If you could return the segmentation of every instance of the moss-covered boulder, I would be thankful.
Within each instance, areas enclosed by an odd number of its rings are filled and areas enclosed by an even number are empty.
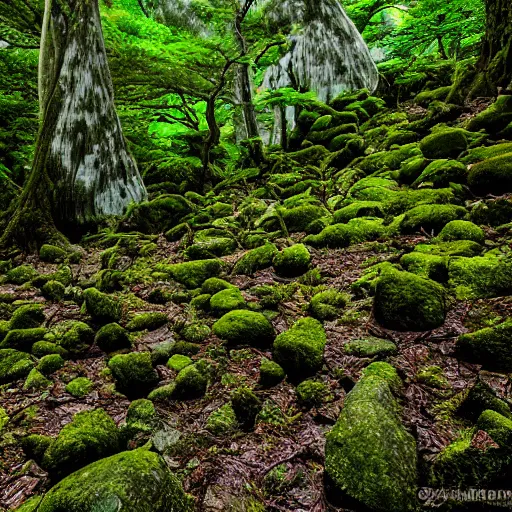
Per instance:
[[[42,340],[47,331],[43,328],[31,328],[29,329],[14,329],[9,331],[2,342],[0,344],[0,348],[11,348],[27,352],[30,352],[34,343]]]
[[[498,325],[482,329],[471,333],[461,335],[458,339],[457,344],[458,351],[462,358],[475,363],[480,364],[489,369],[508,372],[512,371],[512,320],[508,320]]]
[[[363,376],[346,398],[343,410],[335,426],[327,436],[325,469],[332,495],[344,495],[371,510],[386,512],[410,512],[416,509],[417,467],[416,443],[413,437],[404,428],[397,413],[398,407],[386,380],[375,375]]]
[[[50,386],[53,383],[45,377],[37,368],[33,368],[28,375],[23,386],[23,390],[41,390]]]
[[[300,405],[308,408],[321,406],[326,401],[329,399],[329,391],[328,387],[325,383],[311,379],[307,379],[298,384],[296,391],[298,401]]]
[[[318,293],[313,296],[310,302],[309,307],[312,316],[321,321],[329,320],[333,320],[340,315],[347,302],[347,296],[335,289],[329,289]]]
[[[495,391],[486,383],[479,379],[475,384],[468,389],[464,390],[461,395],[457,397],[457,405],[455,412],[458,416],[475,422],[484,410],[492,410],[499,413],[507,418],[512,419],[512,414],[508,404],[497,396]]]
[[[177,372],[179,372],[186,367],[193,364],[193,360],[189,357],[184,355],[179,354],[175,354],[167,361],[167,367]]]
[[[236,263],[233,269],[233,274],[238,275],[242,274],[251,275],[258,271],[270,267],[274,258],[278,251],[275,245],[267,242],[265,245],[251,250],[242,256]]]
[[[500,95],[494,103],[488,108],[470,120],[468,124],[468,130],[475,131],[485,130],[491,134],[495,134],[505,129],[512,121],[512,95]]]
[[[99,291],[95,288],[88,288],[83,293],[83,297],[87,311],[93,318],[95,320],[101,323],[119,322],[121,316],[121,310],[120,303],[108,295]]]
[[[62,262],[66,259],[67,253],[63,248],[56,246],[48,244],[43,244],[40,249],[39,254],[41,261],[52,263],[58,263]]]
[[[420,205],[406,211],[400,225],[400,229],[403,234],[411,234],[419,232],[422,229],[428,233],[439,233],[450,221],[462,219],[467,215],[467,210],[462,207],[454,205],[441,205],[434,204],[430,205]]]
[[[468,185],[475,194],[482,196],[489,194],[501,195],[508,192],[512,192],[512,152],[506,154],[487,159],[472,166],[468,175]]]
[[[89,379],[85,377],[77,377],[69,382],[64,390],[76,398],[82,398],[91,392],[94,387],[93,382]]]
[[[92,462],[115,453],[120,447],[120,439],[119,432],[114,421],[102,408],[91,411],[85,411],[75,414],[71,423],[67,424],[60,432],[58,436],[45,452],[42,464],[44,468],[61,477],[70,473]]]
[[[417,187],[428,184],[438,188],[449,186],[450,183],[457,183],[466,184],[468,172],[466,166],[461,162],[453,160],[442,159],[440,160],[436,160],[430,163],[413,182],[412,186]]]
[[[129,335],[126,329],[125,329],[116,323],[111,323],[105,325],[98,330],[95,337],[95,343],[101,350],[108,353],[131,347],[131,343]]]
[[[311,318],[302,318],[293,324],[290,329],[278,335],[274,342],[273,351],[275,361],[280,364],[287,374],[293,380],[303,380],[320,369],[323,363],[323,357],[326,340],[326,334],[322,325],[318,320]]]
[[[172,510],[187,512],[189,502],[178,479],[171,473],[163,459],[157,454],[142,448],[120,453],[93,463],[72,474],[53,487],[45,496],[37,508],[38,512],[96,512],[102,510],[115,510],[119,512],[166,512]]]
[[[262,386],[267,387],[271,387],[276,385],[280,383],[285,377],[285,373],[282,367],[274,361],[270,360],[265,357],[263,357],[260,364],[260,375],[259,382]]]
[[[185,257],[188,259],[198,260],[224,256],[231,254],[236,249],[237,245],[236,241],[230,233],[221,229],[212,228],[198,231],[195,235],[192,244],[184,252]]]
[[[267,346],[273,341],[275,334],[272,325],[263,314],[255,312],[242,310],[234,310],[227,313],[214,323],[213,328],[213,334],[233,345],[242,344],[246,344],[256,346]]]
[[[222,315],[230,311],[244,309],[246,304],[245,300],[240,290],[235,287],[231,287],[231,288],[219,291],[209,299],[209,305],[212,312],[217,315]]]
[[[403,331],[422,331],[437,328],[444,323],[446,311],[445,306],[445,293],[443,287],[433,281],[408,272],[388,271],[383,274],[377,282],[375,292],[374,311],[377,321],[385,328]]]
[[[14,284],[21,285],[30,281],[31,281],[39,275],[32,265],[20,265],[8,271],[6,277],[7,277],[7,281]]]
[[[61,301],[65,297],[66,289],[64,285],[60,281],[54,280],[49,280],[42,286],[41,290],[42,294],[46,299],[57,302]]]
[[[39,327],[45,320],[45,316],[43,306],[39,304],[27,304],[16,309],[13,314],[10,321],[10,329],[27,329]]]
[[[403,268],[409,272],[425,278],[428,278],[440,283],[446,283],[448,280],[448,257],[434,254],[412,251],[414,252],[406,254],[400,259],[400,263]]]
[[[485,240],[485,232],[478,226],[470,221],[458,220],[447,223],[439,234],[438,239],[445,241],[470,240],[482,245]]]
[[[173,382],[157,388],[152,391],[148,396],[149,400],[188,400],[202,397],[206,392],[208,381],[206,370],[207,370],[204,360],[187,366],[180,371]]]
[[[461,153],[467,149],[468,143],[464,130],[460,129],[443,129],[437,131],[426,137],[420,142],[420,150],[426,158],[433,159],[451,158],[456,159]]]
[[[62,356],[58,354],[49,354],[42,357],[38,363],[36,369],[45,375],[50,375],[54,373],[60,369],[64,366],[65,362]]]
[[[167,316],[165,313],[157,312],[148,312],[144,313],[135,314],[132,319],[127,323],[126,328],[130,331],[138,331],[147,330],[151,331],[157,329],[165,324],[169,321]]]
[[[66,321],[58,325],[58,333],[56,338],[57,344],[71,354],[77,356],[83,354],[94,343],[94,333],[93,329],[83,322],[77,321]]]
[[[305,273],[309,268],[311,260],[311,256],[308,250],[304,244],[296,244],[283,250],[276,254],[273,260],[273,265],[276,272],[280,275],[287,277],[296,277]]]
[[[360,217],[384,217],[383,203],[376,201],[356,201],[336,211],[333,216],[333,224],[342,223],[346,223],[355,218]]]
[[[213,259],[207,259],[168,265],[164,265],[161,270],[169,273],[171,277],[188,288],[192,289],[200,287],[208,278],[219,276],[223,269],[223,263],[221,260]],[[160,268],[157,264],[157,270]]]
[[[347,354],[367,358],[384,358],[384,357],[396,355],[398,350],[396,344],[388,340],[374,337],[368,337],[366,338],[352,340],[345,344],[343,348]]]
[[[477,420],[477,428],[488,433],[491,437],[500,447],[512,450],[512,420],[492,410],[484,410]]]
[[[146,395],[150,389],[156,385],[159,379],[158,374],[153,368],[151,356],[149,352],[133,352],[128,354],[118,354],[111,358],[108,365],[116,381],[116,387],[124,394],[130,397],[138,398]]]

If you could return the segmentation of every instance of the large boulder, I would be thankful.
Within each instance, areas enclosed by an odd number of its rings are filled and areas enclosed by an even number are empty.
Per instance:
[[[70,475],[52,488],[44,497],[37,508],[38,512],[95,512],[100,510],[122,512],[163,512],[174,511],[185,512],[189,510],[189,502],[178,479],[168,468],[163,459],[157,454],[142,448],[120,453],[93,463]]]
[[[398,406],[386,379],[373,373],[363,376],[346,398],[344,407],[334,429],[327,435],[325,468],[328,484],[332,487],[331,494],[339,499],[345,497],[360,503],[369,510],[387,512],[406,512],[416,510],[417,461],[415,440],[402,424],[398,414]]]
[[[400,331],[422,331],[437,328],[444,323],[446,311],[445,306],[445,294],[442,286],[433,281],[408,272],[402,272],[394,270],[388,270],[377,281],[375,292],[374,310],[376,319],[383,327]]]
[[[485,160],[472,166],[468,175],[468,183],[473,192],[481,196],[488,194],[502,195],[512,191],[512,152]]]
[[[242,310],[234,310],[227,313],[218,320],[213,326],[213,331],[215,335],[224,340],[229,344],[237,345],[240,344],[248,344],[254,346],[268,346],[273,340],[275,335],[273,326],[263,314],[255,312]]]

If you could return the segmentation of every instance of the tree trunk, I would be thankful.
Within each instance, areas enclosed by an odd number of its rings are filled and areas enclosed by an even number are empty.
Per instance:
[[[469,97],[482,96],[495,96],[499,87],[508,89],[512,87],[512,2],[508,0],[486,0],[486,33],[484,37],[480,58],[477,67],[479,71]]]
[[[57,228],[66,233],[88,224],[104,216],[122,214],[129,203],[145,200],[146,192],[135,163],[127,149],[119,120],[114,107],[113,90],[104,43],[97,0],[45,0],[45,14],[42,33],[39,72],[39,87],[41,124],[36,145],[36,151],[32,169],[17,210],[2,240],[5,244],[14,240],[23,246],[35,246],[45,240]],[[31,225],[30,219],[41,219],[43,226]]]

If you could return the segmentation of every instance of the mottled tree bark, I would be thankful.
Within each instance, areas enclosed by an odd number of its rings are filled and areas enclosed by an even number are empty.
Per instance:
[[[40,116],[41,120],[33,166],[16,211],[2,240],[4,244],[14,241],[24,247],[34,247],[55,235],[55,228],[67,233],[107,215],[121,215],[129,203],[142,201],[147,195],[135,163],[127,149],[119,120],[114,107],[113,90],[104,43],[97,0],[46,0],[41,43],[39,75]]]
[[[470,93],[470,97],[490,95],[495,95],[499,87],[510,89],[512,85],[512,2],[508,0],[486,0],[486,33],[484,37],[480,58],[477,67],[479,71]]]

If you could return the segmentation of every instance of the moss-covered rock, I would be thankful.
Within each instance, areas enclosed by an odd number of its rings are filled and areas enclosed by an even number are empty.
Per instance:
[[[312,316],[321,321],[329,320],[333,320],[340,315],[341,311],[345,306],[347,302],[347,296],[344,294],[334,289],[330,289],[318,293],[313,296],[310,302],[309,308]]]
[[[289,209],[284,208],[279,210],[285,224],[289,232],[300,232],[305,231],[308,225],[315,220],[327,216],[329,213],[324,207],[311,204],[307,204]]]
[[[39,362],[36,368],[44,375],[50,375],[54,373],[60,369],[64,366],[65,362],[61,355],[57,354],[49,354],[42,357]]]
[[[119,322],[121,316],[121,310],[120,303],[118,302],[108,295],[101,292],[95,288],[88,288],[83,292],[83,296],[87,311],[93,318],[95,320],[101,323]]]
[[[171,473],[163,459],[156,453],[141,448],[134,450],[120,453],[93,463],[62,480],[45,495],[38,508],[38,512],[93,512],[101,510],[115,510],[119,512],[165,512],[171,510],[183,512],[189,511],[188,500],[178,479]]]
[[[45,316],[43,306],[39,304],[27,304],[16,309],[13,314],[10,321],[10,329],[27,329],[39,327],[45,320]]]
[[[0,349],[0,383],[3,384],[10,383],[18,379],[26,377],[35,365],[30,355],[29,354],[12,349]]]
[[[94,340],[97,346],[103,351],[108,353],[131,347],[131,343],[129,335],[126,329],[125,329],[116,323],[111,323],[103,326],[97,332]]]
[[[445,389],[451,387],[444,373],[443,369],[440,366],[434,365],[422,368],[418,371],[415,377],[417,381],[427,385],[433,388],[441,389]]]
[[[468,184],[472,191],[480,196],[484,196],[489,193],[499,195],[512,191],[512,152],[506,154],[487,159],[472,166],[468,175]]]
[[[188,288],[192,289],[200,287],[208,278],[219,276],[223,269],[223,264],[221,260],[213,259],[209,259],[205,260],[200,260],[169,265],[161,266],[161,270],[168,272],[171,277]],[[160,268],[157,264],[157,270]]]
[[[276,272],[280,275],[287,277],[296,277],[305,273],[309,268],[311,260],[311,256],[305,245],[301,244],[297,244],[286,248],[274,256],[273,265]]]
[[[206,373],[206,368],[202,361],[188,366],[187,366],[180,371],[174,381],[169,384],[154,389],[147,397],[151,400],[188,400],[202,397],[206,391],[208,383],[208,379]]]
[[[27,352],[30,352],[33,344],[43,339],[47,331],[43,328],[32,328],[30,329],[14,329],[9,331],[4,339],[0,344],[0,348],[11,348]]]
[[[275,340],[273,347],[273,352],[275,361],[280,364],[287,374],[293,380],[302,380],[312,375],[321,368],[323,361],[323,357],[326,340],[326,335],[323,326],[319,321],[312,318],[302,318],[293,324],[289,330],[279,334]]]
[[[211,329],[206,324],[199,322],[192,322],[192,323],[185,325],[181,331],[181,335],[187,342],[196,343],[200,343],[207,339],[211,333]]]
[[[185,251],[184,254],[187,259],[199,260],[229,255],[236,249],[237,245],[236,241],[227,230],[212,228],[199,231],[194,235],[193,244],[188,247]]]
[[[70,321],[68,322],[63,322],[61,335],[57,338],[58,344],[72,355],[79,355],[84,353],[94,343],[94,330],[83,322],[77,321]]]
[[[114,421],[103,409],[96,409],[92,411],[85,411],[75,414],[71,423],[67,424],[60,432],[58,436],[45,452],[43,460],[43,467],[61,477],[71,473],[88,464],[118,451],[120,447],[120,439],[119,432]]]
[[[402,331],[422,331],[436,328],[442,325],[445,319],[445,293],[443,287],[431,280],[423,278],[408,272],[388,271],[379,278],[376,285],[374,307],[375,316],[378,322],[386,328]]]
[[[238,423],[236,416],[231,403],[228,403],[215,410],[208,416],[206,424],[206,429],[216,435],[226,435],[236,430]]]
[[[460,129],[442,129],[444,130],[439,130],[424,138],[420,143],[420,150],[426,158],[433,159],[451,158],[456,159],[461,153],[467,149],[468,143],[464,130]]]
[[[329,399],[329,390],[326,384],[322,382],[308,379],[297,385],[296,391],[298,402],[303,406],[308,407],[319,407],[326,401]]]
[[[342,223],[346,223],[357,217],[384,217],[383,203],[375,201],[356,201],[336,211],[333,216],[333,224]]]
[[[68,357],[69,353],[67,350],[60,346],[55,343],[42,340],[44,341],[39,341],[33,344],[31,353],[36,357],[40,358],[46,355],[53,354],[59,354],[64,358]]]
[[[506,128],[512,121],[512,96],[508,95],[500,95],[494,103],[488,108],[470,120],[468,124],[468,130],[475,131],[479,131],[483,129],[492,134],[496,134]]]
[[[61,301],[65,297],[66,289],[64,285],[60,281],[54,280],[49,280],[42,286],[41,290],[42,294],[46,299],[57,302]]]
[[[179,354],[175,354],[167,361],[167,366],[171,369],[177,372],[181,371],[184,368],[193,364],[193,360],[189,357],[184,355]]]
[[[247,344],[257,346],[267,346],[274,340],[274,330],[272,326],[265,316],[260,313],[242,310],[235,310],[227,313],[216,322],[213,326],[213,331],[215,335],[231,344]]]
[[[131,331],[135,331],[148,330],[152,331],[164,325],[168,322],[168,318],[165,313],[157,312],[146,312],[137,314],[127,323],[126,328]]]
[[[44,454],[54,440],[49,436],[37,434],[31,434],[21,438],[20,441],[23,450],[28,457],[35,460],[39,464],[41,464]]]
[[[220,291],[213,295],[209,300],[209,305],[212,312],[217,315],[222,315],[230,311],[244,309],[246,305],[245,299],[239,289],[235,287],[231,287]]]
[[[94,386],[93,382],[89,379],[85,377],[77,377],[69,382],[64,390],[76,398],[81,398],[85,396],[91,392]]]
[[[262,386],[267,387],[272,387],[280,383],[285,377],[285,373],[283,369],[280,365],[273,361],[265,357],[263,357],[260,364],[260,375],[259,382]]]
[[[414,234],[422,229],[429,233],[432,232],[439,233],[448,222],[461,219],[467,215],[467,210],[462,207],[454,205],[420,205],[407,211],[401,223],[400,227],[402,234]]]
[[[144,399],[133,400],[128,408],[126,419],[126,424],[130,427],[135,429],[144,431],[151,430],[157,420],[157,414],[154,405],[150,400]]]
[[[438,239],[445,241],[466,240],[470,240],[482,245],[485,240],[485,236],[484,232],[480,227],[469,221],[455,220],[446,224],[439,234]]]
[[[343,410],[334,428],[327,436],[325,469],[333,494],[341,493],[360,503],[369,509],[379,511],[409,512],[416,509],[417,461],[415,440],[404,428],[397,413],[397,404],[386,381],[378,376],[363,376],[346,398]]]
[[[35,368],[33,368],[28,375],[23,386],[23,390],[40,390],[46,388],[53,383],[45,377],[40,371]]]
[[[62,262],[66,259],[67,253],[63,248],[47,244],[43,244],[40,249],[39,254],[41,261],[52,263],[57,263]]]
[[[403,268],[409,272],[425,278],[431,279],[440,283],[446,283],[448,280],[448,257],[420,252],[411,252],[413,253],[406,254],[400,259],[400,263]]]
[[[19,285],[26,283],[32,280],[39,275],[37,271],[30,265],[22,265],[16,267],[12,269],[7,272],[7,278],[8,282]]]
[[[256,418],[262,407],[261,401],[251,388],[247,386],[241,386],[233,391],[231,395],[231,404],[237,420],[242,427],[246,429],[251,429],[254,425]]]
[[[461,399],[458,398],[458,405],[455,410],[456,414],[473,422],[475,422],[483,411],[488,410],[493,410],[512,420],[512,414],[509,405],[503,400],[497,397],[495,391],[488,385],[481,380],[477,380],[475,384],[468,390],[463,391]]]
[[[111,358],[108,365],[116,381],[116,387],[125,395],[136,398],[146,395],[151,388],[157,384],[159,379],[158,374],[152,367],[152,362],[150,352],[133,352],[128,354],[118,354]]]
[[[442,159],[440,160],[435,160],[429,164],[413,182],[412,186],[417,187],[428,184],[439,188],[449,186],[450,183],[457,183],[466,184],[468,172],[466,166],[460,162],[453,160]]]
[[[496,326],[486,328],[470,333],[461,335],[458,339],[457,344],[458,351],[463,359],[480,364],[489,369],[506,371],[507,372],[512,371],[512,320],[508,320]]]
[[[260,270],[270,267],[274,258],[278,251],[275,245],[270,243],[267,243],[262,246],[249,251],[240,258],[236,263],[233,269],[233,274],[238,275],[242,274],[251,275]]]
[[[397,347],[392,341],[374,337],[369,337],[360,339],[352,340],[344,345],[344,349],[347,354],[359,357],[370,358],[376,357],[379,358],[391,356],[397,353]]]
[[[490,435],[493,440],[503,448],[512,449],[512,420],[492,410],[485,410],[479,417],[477,423],[477,428],[486,432]]]

